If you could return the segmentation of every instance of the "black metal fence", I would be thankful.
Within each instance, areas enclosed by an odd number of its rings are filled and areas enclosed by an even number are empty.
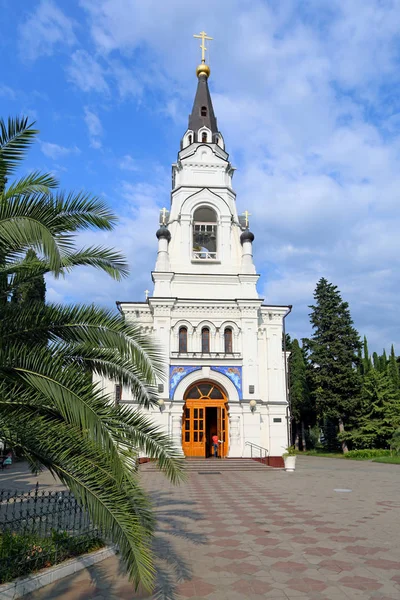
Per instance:
[[[38,486],[34,489],[27,492],[0,490],[0,583],[11,580],[19,576],[23,576],[42,568],[60,562],[69,557],[75,556],[104,545],[101,540],[101,533],[92,523],[88,515],[77,502],[70,491],[55,491],[39,490]]]

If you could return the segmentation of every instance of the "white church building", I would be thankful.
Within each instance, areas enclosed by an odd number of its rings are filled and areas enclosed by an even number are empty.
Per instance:
[[[129,319],[139,323],[144,332],[153,335],[161,346],[165,356],[165,376],[158,386],[160,401],[150,412],[155,422],[171,435],[186,457],[209,457],[212,452],[212,435],[218,434],[220,456],[230,458],[268,455],[270,465],[282,465],[282,454],[288,443],[289,418],[285,353],[283,347],[284,320],[292,307],[264,304],[257,291],[258,276],[253,260],[252,248],[254,237],[249,228],[248,213],[238,217],[237,200],[232,185],[234,171],[215,117],[208,85],[209,68],[204,61],[197,69],[198,85],[187,131],[183,135],[176,162],[172,167],[172,188],[170,209],[161,211],[158,233],[158,252],[152,277],[155,289],[145,302],[117,302],[118,308]],[[117,385],[115,389],[119,402],[136,406],[130,391]]]

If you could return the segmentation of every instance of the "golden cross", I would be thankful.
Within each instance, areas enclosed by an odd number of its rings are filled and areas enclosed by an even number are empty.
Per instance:
[[[201,58],[202,63],[205,63],[205,52],[207,49],[204,43],[206,39],[207,40],[211,40],[214,38],[207,36],[206,32],[202,31],[199,35],[194,34],[193,37],[198,38],[202,40],[202,42],[200,45],[200,47],[202,51],[202,60]]]
[[[167,209],[164,207],[161,212],[162,216],[162,224],[165,225],[166,225],[166,217]]]
[[[248,217],[252,215],[246,210],[245,212],[244,210],[245,222],[246,228],[248,228],[249,224],[249,219]]]

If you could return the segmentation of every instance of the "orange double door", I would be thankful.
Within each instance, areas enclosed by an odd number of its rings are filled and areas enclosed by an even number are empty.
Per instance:
[[[226,398],[221,390],[212,384],[202,383],[191,387],[187,394],[184,409],[182,428],[182,448],[186,457],[199,457],[206,458],[213,455],[212,439],[213,435],[217,435],[221,443],[218,446],[218,456],[222,458],[226,456],[228,452],[227,417]]]

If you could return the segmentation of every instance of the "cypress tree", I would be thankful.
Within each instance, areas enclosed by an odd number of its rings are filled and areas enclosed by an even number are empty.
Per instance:
[[[303,450],[305,450],[305,435],[304,431],[305,425],[310,409],[310,400],[307,379],[307,368],[303,352],[297,339],[294,339],[291,344],[291,354],[289,360],[290,388],[289,386],[290,396],[291,414],[293,421],[293,436],[295,441],[295,445],[298,450],[299,447],[299,437],[301,432]]]
[[[361,378],[355,367],[358,361],[357,354],[361,346],[358,332],[353,326],[348,303],[343,301],[337,287],[322,278],[318,283],[314,292],[315,304],[311,306],[310,320],[314,331],[311,339],[306,341],[313,391],[318,414],[321,419],[333,421],[339,428],[343,452],[348,452],[347,444],[343,438],[346,424],[358,405],[361,386]]]
[[[377,353],[375,352],[374,351],[372,360],[373,364],[373,368],[379,371],[380,369],[380,359]]]
[[[45,302],[46,287],[45,280],[43,275],[40,275],[25,282],[15,289],[11,297],[11,301],[18,304],[22,304],[36,302]],[[24,262],[26,263],[28,268],[30,264],[34,263],[38,259],[36,254],[31,248],[27,252]]]
[[[362,351],[361,348],[359,348],[357,353],[358,359],[357,368],[357,372],[358,372],[360,376],[362,376],[364,372],[363,357]]]
[[[362,371],[365,376],[370,370],[371,368],[371,361],[369,355],[367,338],[364,335],[363,346],[363,352]]]
[[[399,371],[393,344],[392,343],[391,350],[389,361],[387,368],[387,370],[388,374],[394,385],[396,390],[400,389],[399,388],[400,381],[399,376]]]
[[[383,352],[379,360],[379,368],[380,372],[385,373],[387,369],[387,365],[388,361],[385,348],[384,350],[383,348]]]

